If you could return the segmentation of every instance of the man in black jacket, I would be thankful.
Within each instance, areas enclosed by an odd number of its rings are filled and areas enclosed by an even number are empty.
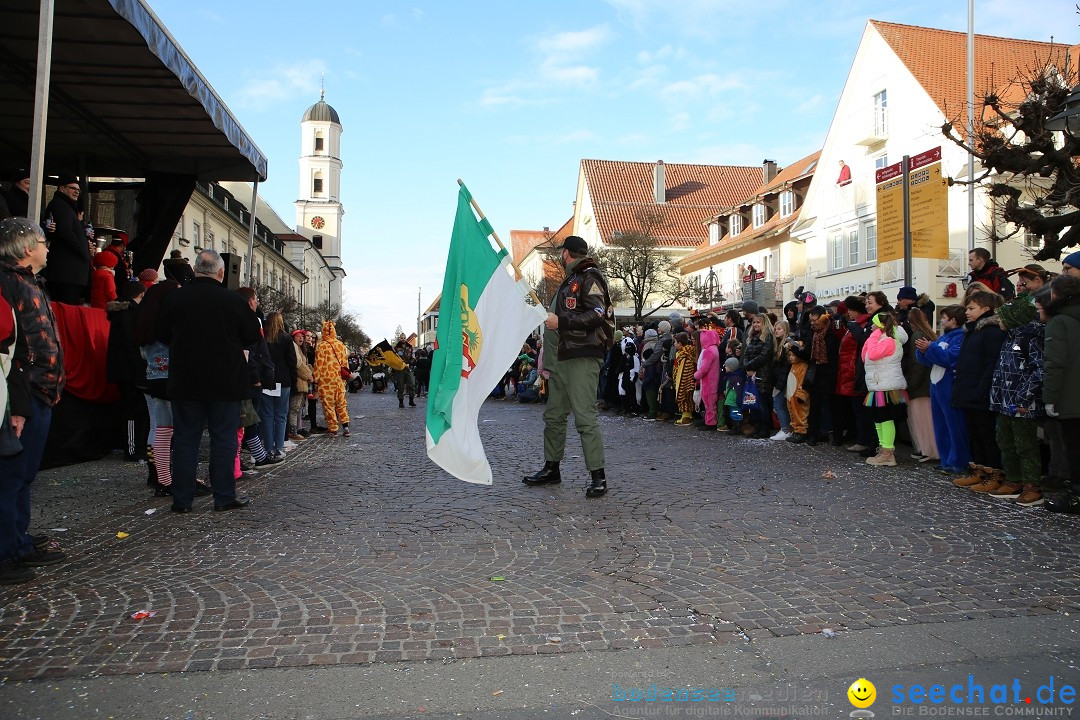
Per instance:
[[[581,438],[586,465],[591,475],[591,482],[586,492],[587,497],[599,497],[606,493],[603,441],[597,416],[595,397],[600,370],[607,350],[614,342],[614,321],[606,280],[595,262],[587,257],[588,247],[583,238],[571,235],[560,246],[566,277],[554,296],[545,324],[543,367],[551,373],[548,382],[548,401],[544,414],[544,444],[545,464],[540,471],[522,480],[529,485],[561,483],[559,465],[565,450],[567,416],[573,411],[577,430]]]
[[[256,316],[242,297],[223,286],[224,264],[216,250],[201,251],[194,265],[195,277],[188,285],[174,292],[160,312],[156,326],[157,339],[170,346],[169,392],[174,416],[173,457],[173,512],[190,513],[195,494],[199,444],[204,426],[208,428],[210,436],[209,480],[213,490],[215,510],[230,510],[244,507],[250,500],[237,497],[233,472],[237,448],[237,433],[241,420],[241,401],[250,395],[247,363],[244,348],[258,341],[261,334]]]
[[[90,257],[89,243],[84,229],[78,217],[79,211],[78,200],[82,189],[74,176],[61,175],[57,191],[47,207],[43,225],[54,228],[46,236],[50,244],[48,265],[44,273],[50,297],[53,301],[73,305],[83,305],[89,297]]]

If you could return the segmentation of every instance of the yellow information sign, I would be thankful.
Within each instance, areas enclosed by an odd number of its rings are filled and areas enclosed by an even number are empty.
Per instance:
[[[911,257],[949,259],[948,210],[948,184],[941,171],[941,149],[939,147],[910,158],[908,177],[909,199],[909,223],[912,241]],[[904,206],[903,199],[904,182],[902,162],[877,170],[876,174],[878,237],[878,261],[881,263],[904,259]]]
[[[878,262],[881,263],[904,259],[904,216],[902,163],[896,163],[876,171],[877,237]]]
[[[910,202],[909,212],[912,243],[912,258],[949,259],[948,204],[948,185],[946,179],[942,177],[940,147],[933,151],[912,158],[909,174]]]

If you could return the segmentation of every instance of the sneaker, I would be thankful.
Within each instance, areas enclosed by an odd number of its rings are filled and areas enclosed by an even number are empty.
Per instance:
[[[259,468],[268,465],[273,465],[282,462],[284,458],[279,458],[268,454],[263,460],[254,462],[254,467]]]
[[[285,440],[283,444],[283,449],[286,451],[290,451],[296,448],[297,444],[290,440]]]
[[[253,470],[255,466],[254,462],[245,458],[241,458],[240,465],[242,471],[249,471]]]
[[[770,437],[770,440],[780,441],[784,441],[789,437],[789,433],[788,433],[781,429],[780,431]]]
[[[45,566],[57,564],[66,560],[66,554],[58,550],[42,550],[35,547],[29,552],[19,557],[17,561],[19,564],[32,567]]]
[[[806,435],[802,433],[794,432],[786,438],[786,441],[795,444],[802,444],[806,442]]]
[[[294,433],[287,436],[288,441],[296,443],[304,441],[306,438],[301,434]]]
[[[343,437],[350,437],[351,433],[350,429],[348,427],[344,427],[342,434]]]
[[[969,471],[966,475],[962,475],[953,480],[953,484],[958,487],[970,487],[978,484],[982,482],[984,478],[984,469],[980,466],[973,463],[969,463]]]
[[[916,461],[921,462],[927,457],[920,452],[916,451],[910,454],[911,459]]]
[[[847,447],[846,450],[850,452],[861,452],[867,449],[867,447],[857,443]]]
[[[36,578],[36,573],[30,568],[23,564],[21,564],[9,559],[0,563],[0,585],[10,585],[19,584],[31,581]]]
[[[1045,503],[1045,509],[1050,512],[1057,513],[1080,515],[1080,495],[1070,494],[1059,500],[1055,499]]]
[[[1022,487],[1020,484],[1011,482],[1004,482],[997,489],[989,493],[992,497],[1009,499],[1016,498],[1021,494]]]
[[[27,534],[27,538],[35,548],[46,549],[51,541],[51,537],[46,535],[39,535]]]
[[[298,435],[306,439],[311,435],[311,431],[307,429],[302,429],[298,431]],[[290,439],[294,439],[296,438],[292,438]]]
[[[679,426],[688,427],[692,425],[692,419],[688,418],[680,418],[674,422],[674,425]]]
[[[1032,484],[1024,484],[1023,490],[1015,500],[1016,504],[1023,506],[1030,507],[1042,505],[1046,502],[1039,486]]]

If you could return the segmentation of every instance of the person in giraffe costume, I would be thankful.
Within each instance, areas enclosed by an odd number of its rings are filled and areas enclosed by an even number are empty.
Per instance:
[[[337,338],[335,324],[331,321],[324,321],[322,328],[322,336],[316,348],[314,375],[318,393],[322,405],[328,434],[336,434],[340,423],[343,436],[348,437],[350,433],[346,401],[345,382],[341,375],[341,369],[348,366],[348,353],[343,343]]]

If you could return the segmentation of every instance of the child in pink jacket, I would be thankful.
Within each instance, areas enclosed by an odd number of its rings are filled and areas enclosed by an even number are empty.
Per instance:
[[[881,312],[873,316],[872,322],[875,329],[865,343],[862,352],[865,370],[865,380],[868,391],[864,405],[870,409],[879,441],[878,454],[867,459],[867,464],[879,466],[895,466],[895,444],[896,430],[895,423],[901,406],[907,403],[906,380],[902,369],[903,347],[908,338],[904,330],[888,312]]]
[[[705,431],[715,430],[717,426],[717,402],[720,374],[720,366],[718,346],[719,340],[718,333],[714,330],[703,330],[700,334],[700,341],[703,350],[697,361],[697,369],[694,375],[695,379],[700,383],[701,391],[701,397],[705,410],[705,424],[698,429]]]

